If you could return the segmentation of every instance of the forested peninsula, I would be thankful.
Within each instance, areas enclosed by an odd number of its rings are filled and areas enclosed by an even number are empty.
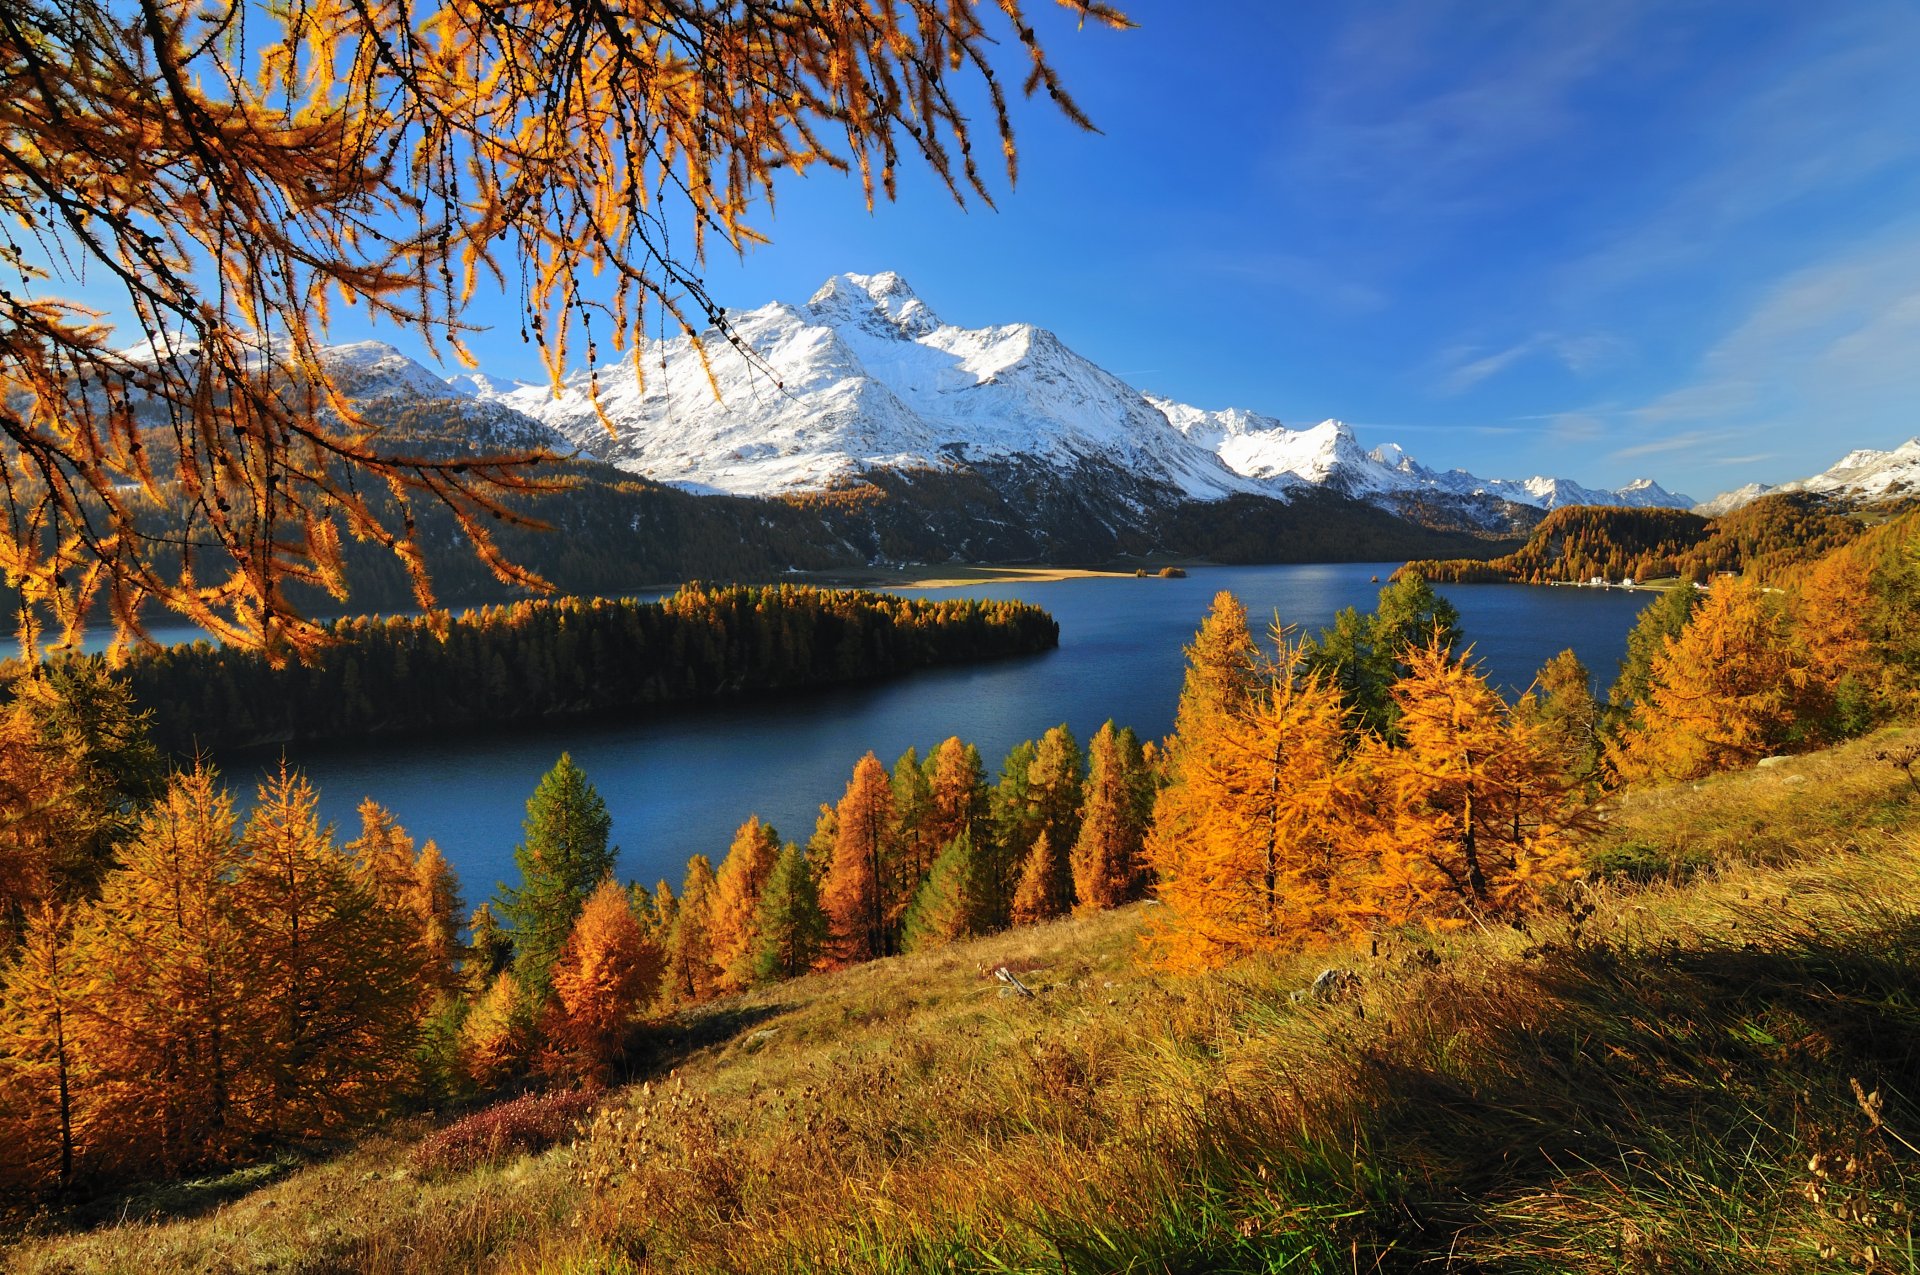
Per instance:
[[[1571,583],[1599,577],[1610,581],[1672,579],[1702,583],[1716,574],[1746,572],[1773,583],[1782,573],[1851,542],[1869,521],[1854,515],[1845,503],[1815,493],[1780,493],[1762,497],[1714,519],[1675,509],[1572,506],[1552,510],[1517,551],[1490,559],[1412,560],[1401,570],[1440,583]]]
[[[274,667],[262,653],[203,642],[135,653],[119,673],[140,704],[153,710],[155,742],[178,755],[288,742],[409,734],[606,714],[878,679],[928,667],[1034,653],[1058,645],[1059,625],[1044,609],[1013,601],[907,599],[885,594],[787,585],[710,587],[692,583],[662,601],[565,599],[517,602],[446,617],[361,617],[334,621],[331,642],[312,663]]]

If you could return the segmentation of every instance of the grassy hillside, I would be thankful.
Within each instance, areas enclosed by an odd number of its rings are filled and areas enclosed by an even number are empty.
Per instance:
[[[1920,1170],[1920,789],[1876,753],[1920,736],[1911,731],[1704,782],[1641,792],[1606,812],[1592,880],[1532,928],[1393,933],[1375,943],[1175,979],[1135,961],[1152,905],[1013,932],[934,955],[883,961],[710,1005],[675,1022],[658,1039],[650,1083],[613,1092],[574,1144],[453,1172],[421,1161],[422,1121],[330,1157],[109,1202],[94,1213],[120,1224],[21,1242],[0,1264],[18,1271],[622,1271],[1261,1271],[1434,1269],[1540,1271],[1920,1271],[1911,1213]],[[1353,971],[1324,996],[1308,990],[1323,968]],[[1035,992],[1025,997],[990,973],[1004,965]]]

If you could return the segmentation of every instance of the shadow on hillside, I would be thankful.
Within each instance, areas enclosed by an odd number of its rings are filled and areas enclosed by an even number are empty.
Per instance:
[[[142,1185],[73,1201],[59,1216],[62,1229],[87,1230],[134,1221],[162,1222],[194,1219],[209,1214],[285,1177],[308,1164],[308,1158],[283,1151],[274,1158],[213,1175]]]
[[[1742,1213],[1741,1184],[1754,1172],[1803,1171],[1811,1154],[1840,1144],[1861,1149],[1893,1185],[1920,1165],[1897,1141],[1873,1130],[1851,1083],[1883,1095],[1885,1125],[1910,1140],[1920,1128],[1920,1009],[1913,998],[1920,959],[1920,917],[1859,915],[1790,933],[1759,919],[1709,946],[1626,952],[1602,944],[1541,953],[1489,990],[1444,981],[1359,1060],[1358,1128],[1406,1226],[1396,1244],[1435,1255],[1488,1223],[1501,1202],[1552,1192],[1577,1176],[1607,1174],[1608,1187],[1658,1200],[1664,1193]]]
[[[683,1065],[694,1053],[728,1043],[795,1008],[790,1004],[778,1003],[748,1007],[706,1008],[678,1015],[665,1025],[651,1030],[629,1052],[624,1082],[634,1083],[661,1075]]]

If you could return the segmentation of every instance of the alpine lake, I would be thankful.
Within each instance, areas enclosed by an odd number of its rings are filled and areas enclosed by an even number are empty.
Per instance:
[[[795,693],[748,702],[659,710],[620,719],[578,720],[450,736],[289,746],[284,755],[318,788],[322,812],[344,840],[358,830],[357,806],[368,795],[389,808],[416,841],[435,840],[458,873],[470,907],[516,876],[513,859],[529,794],[564,751],[584,769],[608,806],[621,879],[679,884],[689,855],[703,853],[719,864],[739,823],[756,813],[786,839],[806,841],[822,803],[838,801],[856,760],[872,749],[888,767],[910,745],[925,753],[951,734],[979,746],[991,784],[1008,749],[1065,721],[1083,745],[1106,719],[1132,726],[1143,739],[1158,739],[1171,731],[1188,644],[1218,591],[1231,590],[1243,601],[1257,629],[1275,620],[1314,634],[1348,605],[1369,612],[1397,562],[1194,568],[1186,578],[1089,577],[909,590],[913,596],[1015,598],[1047,608],[1062,625],[1059,648],[1039,655],[926,671],[879,683]],[[1616,589],[1459,585],[1439,589],[1459,609],[1474,659],[1509,699],[1526,689],[1545,660],[1571,646],[1593,673],[1598,693],[1613,681],[1636,615],[1653,595]],[[257,780],[280,763],[281,749],[221,756],[216,762],[240,805],[250,805]],[[192,634],[155,633],[163,641]]]

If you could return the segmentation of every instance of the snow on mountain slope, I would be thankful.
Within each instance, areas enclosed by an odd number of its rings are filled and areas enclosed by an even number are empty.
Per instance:
[[[640,354],[644,385],[626,360],[569,377],[557,398],[547,386],[497,387],[480,376],[465,381],[482,400],[506,404],[548,425],[577,448],[627,469],[692,489],[760,495],[822,489],[871,469],[938,468],[1033,461],[1067,473],[1092,466],[1187,499],[1214,500],[1240,491],[1281,497],[1304,484],[1328,486],[1365,499],[1435,493],[1548,507],[1566,503],[1690,504],[1645,479],[1620,493],[1596,492],[1561,479],[1483,480],[1459,470],[1436,474],[1389,445],[1365,452],[1348,426],[1333,420],[1303,431],[1243,410],[1207,411],[1148,396],[1069,349],[1055,334],[1026,323],[967,329],[944,323],[897,274],[834,276],[800,308],[776,302],[733,318],[733,326],[753,360],[711,332],[705,339],[714,385],[686,337],[649,345]],[[592,406],[596,389],[601,410],[616,428],[611,435]]]
[[[1050,333],[1026,323],[968,330],[945,324],[894,274],[832,278],[801,308],[777,302],[735,317],[731,324],[758,364],[710,332],[705,343],[715,385],[686,337],[650,345],[643,353],[644,385],[625,361],[569,377],[557,399],[546,386],[517,389],[496,398],[546,424],[582,450],[649,477],[694,488],[758,495],[821,489],[871,468],[941,468],[1022,459],[1066,471],[1092,462],[1117,467],[1148,483],[1200,500],[1268,488],[1229,470],[1216,455],[1188,444],[1137,390],[1074,353]],[[601,408],[617,428],[611,436],[593,410],[590,392],[596,385]]]
[[[1727,492],[1694,507],[1694,512],[1711,517],[1735,509],[1763,495],[1804,491],[1852,498],[1872,502],[1920,495],[1920,435],[1891,450],[1860,449],[1850,452],[1821,474],[1775,486],[1755,483]]]

